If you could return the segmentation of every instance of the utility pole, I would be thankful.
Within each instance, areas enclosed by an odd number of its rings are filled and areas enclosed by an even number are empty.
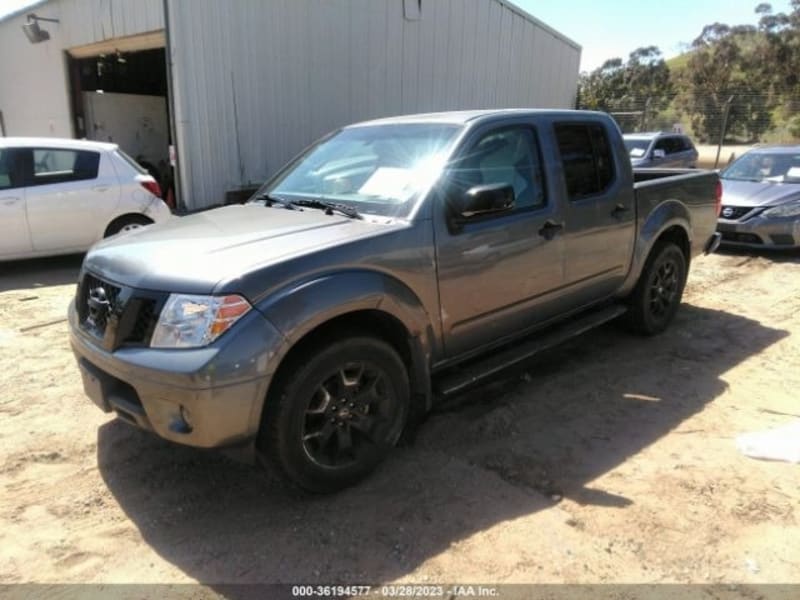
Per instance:
[[[718,148],[714,165],[715,170],[718,166],[721,150],[727,130],[730,108],[735,96],[731,94],[725,105],[719,140]]]
[[[649,108],[652,98],[648,97],[645,102],[642,114],[640,126],[640,131],[647,131],[646,125],[647,123],[647,116]]]

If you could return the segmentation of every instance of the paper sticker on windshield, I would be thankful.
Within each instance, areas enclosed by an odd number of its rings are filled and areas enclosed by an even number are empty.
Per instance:
[[[632,148],[630,152],[630,156],[636,158],[642,157],[645,153],[645,149],[639,148]]]
[[[411,197],[417,190],[417,183],[414,170],[392,167],[379,167],[361,187],[358,191],[361,195],[404,201]]]

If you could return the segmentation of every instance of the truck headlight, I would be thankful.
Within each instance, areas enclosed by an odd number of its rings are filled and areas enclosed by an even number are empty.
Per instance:
[[[761,216],[772,217],[793,217],[800,216],[800,202],[793,202],[795,203],[786,204],[768,209],[763,212]]]
[[[210,296],[179,294],[171,294],[163,307],[149,345],[158,348],[190,348],[206,346],[219,337],[252,308],[248,301],[238,295]]]

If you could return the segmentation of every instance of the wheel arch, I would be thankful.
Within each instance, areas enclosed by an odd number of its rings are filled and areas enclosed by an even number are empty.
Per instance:
[[[690,216],[687,207],[678,201],[670,201],[662,204],[651,213],[643,224],[637,237],[631,268],[625,281],[619,293],[620,296],[626,296],[633,290],[654,247],[661,241],[670,241],[676,243],[686,258],[687,274],[691,260],[692,232]]]
[[[435,337],[432,323],[421,301],[408,287],[398,280],[381,273],[356,271],[335,275],[330,275],[294,286],[283,292],[271,294],[255,306],[284,335],[285,343],[278,356],[274,358],[276,366],[268,386],[258,418],[259,428],[266,412],[266,406],[300,357],[321,345],[348,335],[367,335],[385,341],[398,353],[407,369],[411,391],[410,426],[430,409],[432,401],[430,366]]]

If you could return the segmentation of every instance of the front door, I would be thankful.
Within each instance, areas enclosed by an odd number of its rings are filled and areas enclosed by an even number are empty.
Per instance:
[[[17,162],[17,153],[14,149],[0,149],[0,258],[4,255],[21,255],[32,250],[26,215],[25,196],[22,174]]]
[[[558,228],[561,223],[560,208],[546,187],[537,132],[531,125],[521,124],[477,130],[466,142],[440,184],[434,212],[441,315],[446,356],[452,358],[513,336],[554,314],[556,310],[552,292],[560,287],[563,281],[563,240]],[[513,209],[503,213],[454,222],[453,204],[473,185],[508,184],[514,188],[515,204]]]

